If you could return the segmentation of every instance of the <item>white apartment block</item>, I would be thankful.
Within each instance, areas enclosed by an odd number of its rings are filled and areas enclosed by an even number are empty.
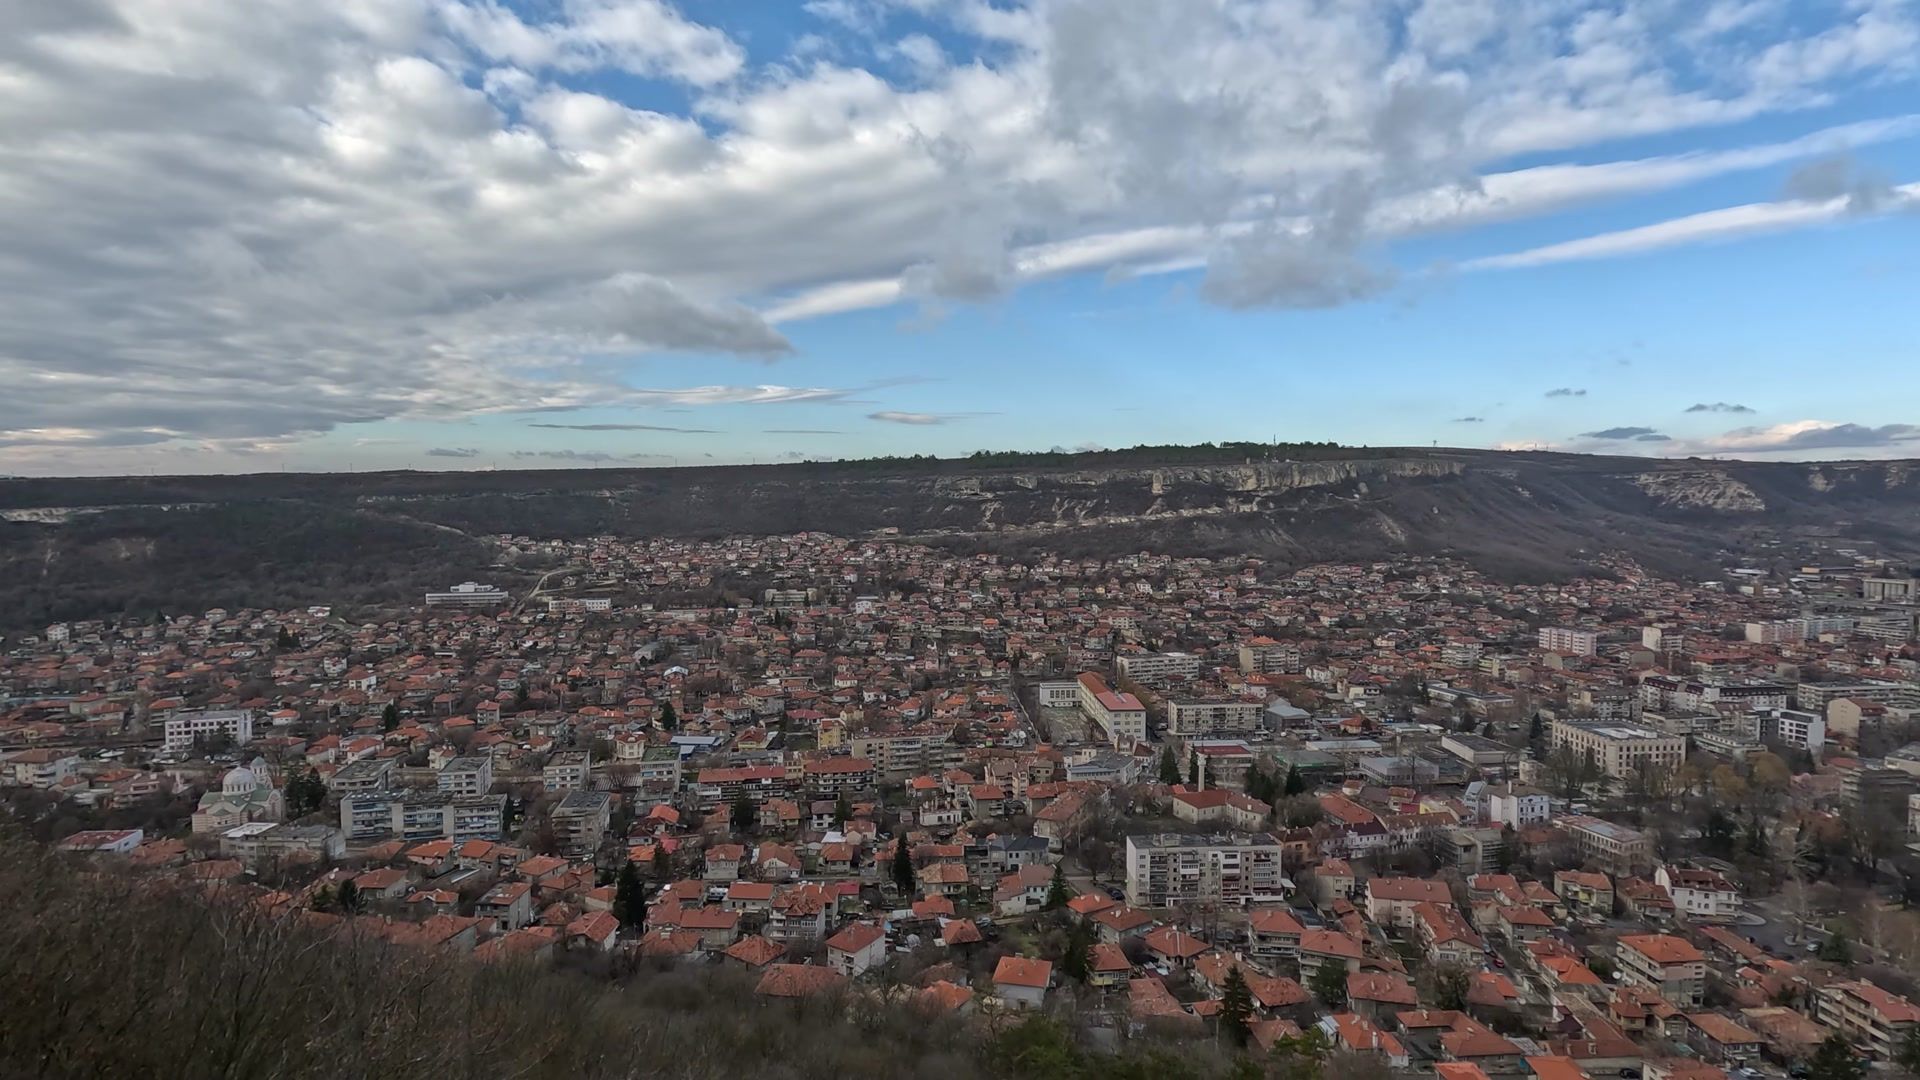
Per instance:
[[[1136,907],[1163,907],[1186,903],[1239,903],[1265,897],[1280,898],[1283,889],[1282,846],[1271,834],[1230,833],[1209,835],[1161,834],[1129,835],[1126,842],[1128,903]]]
[[[225,734],[236,746],[248,744],[253,738],[254,713],[250,710],[206,710],[172,715],[165,720],[164,745],[166,750],[185,750],[191,748],[196,740]]]
[[[1557,751],[1564,747],[1579,755],[1590,755],[1604,773],[1615,778],[1631,777],[1644,766],[1656,769],[1674,769],[1685,760],[1687,738],[1639,726],[1616,723],[1584,723],[1557,719],[1550,727],[1550,749]]]
[[[1163,686],[1170,683],[1190,681],[1198,675],[1199,657],[1193,654],[1180,652],[1124,655],[1114,661],[1118,674],[1146,686]]]
[[[1538,630],[1538,644],[1543,650],[1576,655],[1593,656],[1597,651],[1598,635],[1592,631],[1563,627],[1548,627]]]
[[[1251,732],[1257,729],[1263,709],[1262,703],[1232,700],[1218,701],[1170,701],[1167,706],[1168,733],[1177,736],[1199,736]]]

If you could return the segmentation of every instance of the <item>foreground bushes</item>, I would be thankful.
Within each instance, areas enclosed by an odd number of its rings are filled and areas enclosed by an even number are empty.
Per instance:
[[[1056,1020],[1007,1018],[994,1025],[928,1015],[861,995],[801,1003],[760,1001],[747,973],[706,968],[639,974],[619,984],[576,971],[479,964],[266,914],[255,905],[212,899],[184,887],[55,859],[28,843],[0,838],[0,953],[7,961],[0,1002],[0,1076],[256,1078],[742,1077],[775,1078],[1054,1076],[1259,1076],[1261,1068],[1219,1054],[1208,1045],[1107,1055],[1088,1052]]]

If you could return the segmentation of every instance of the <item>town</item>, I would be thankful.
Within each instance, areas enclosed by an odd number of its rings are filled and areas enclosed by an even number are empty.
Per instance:
[[[546,567],[528,592],[454,581],[403,610],[228,610],[61,624],[9,642],[0,673],[0,775],[9,825],[91,871],[178,885],[306,925],[487,963],[573,964],[636,980],[667,970],[743,970],[764,1002],[862,993],[964,1021],[1043,1015],[1099,1046],[1198,1040],[1255,1055],[1338,1055],[1381,1076],[1843,1080],[1920,1065],[1920,578],[1850,549],[1794,566],[1728,566],[1717,581],[1666,581],[1618,559],[1602,574],[1551,584],[1505,584],[1442,558],[1276,569],[1253,559],[959,555],[885,536],[858,539],[812,534],[719,540],[493,538],[504,564]]]

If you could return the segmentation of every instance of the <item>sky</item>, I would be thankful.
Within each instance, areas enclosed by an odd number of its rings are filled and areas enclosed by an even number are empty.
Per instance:
[[[0,450],[0,474],[31,475],[676,465],[1234,440],[1298,440],[1794,459],[1920,456],[1920,0],[246,0],[0,0]]]

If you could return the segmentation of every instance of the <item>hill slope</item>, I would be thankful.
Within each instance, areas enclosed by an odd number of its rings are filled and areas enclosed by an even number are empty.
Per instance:
[[[1543,578],[1574,573],[1603,553],[1620,553],[1671,573],[1703,570],[1730,553],[1797,556],[1813,541],[1879,550],[1901,559],[1920,553],[1920,467],[1909,461],[1806,464],[1661,460],[1459,450],[1238,446],[743,467],[454,473],[323,474],[0,481],[0,601],[16,626],[113,612],[243,605],[405,600],[424,585],[492,573],[482,536],[501,532],[563,538],[595,535],[700,537],[819,530],[849,535],[888,533],[961,550],[1054,550],[1086,556],[1148,550],[1216,556],[1256,555],[1285,565],[1411,552],[1454,555],[1505,577]]]

